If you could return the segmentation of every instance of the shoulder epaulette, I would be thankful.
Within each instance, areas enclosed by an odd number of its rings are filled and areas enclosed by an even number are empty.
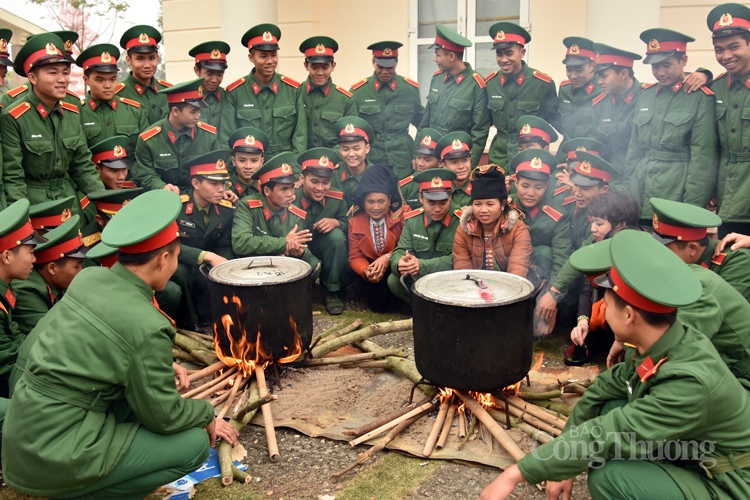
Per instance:
[[[498,74],[498,70],[494,71],[485,77],[484,81],[485,81],[486,84],[488,82]]]
[[[281,81],[291,86],[296,89],[300,87],[300,83],[286,76],[282,75],[280,77]]]
[[[592,102],[593,107],[606,98],[607,94],[603,93],[593,99]]]
[[[537,70],[534,70],[532,74],[533,74],[533,76],[547,83],[551,83],[552,79],[551,77]]]
[[[17,119],[32,107],[29,102],[23,102],[15,107],[10,109],[8,112],[15,119]]]
[[[350,98],[354,97],[353,96],[350,92],[343,88],[337,85],[336,88],[338,91]]]
[[[570,186],[566,185],[565,186],[558,188],[553,192],[554,196],[556,196],[565,192],[570,189]]]
[[[79,111],[78,107],[73,104],[66,102],[61,102],[61,107],[66,110],[77,113],[78,115]]]
[[[482,89],[486,88],[486,85],[482,77],[478,73],[474,73],[473,76],[475,80]]]
[[[124,103],[138,108],[141,106],[139,102],[134,100],[122,97],[118,99]]]
[[[420,208],[408,212],[404,214],[404,220],[409,219],[421,214],[424,212],[424,208]]]
[[[233,82],[226,87],[226,89],[229,93],[235,89],[241,85],[245,83],[246,79],[243,77]]]
[[[180,194],[180,198],[183,203],[189,202],[190,200],[190,196],[186,194],[182,194],[181,196]]]
[[[700,90],[701,90],[707,95],[711,96],[715,95],[713,91],[708,88],[707,86],[703,86]]]
[[[655,83],[642,83],[641,86],[642,90],[645,90],[655,85]]]
[[[82,210],[87,208],[90,203],[88,196],[84,196],[84,197],[80,199],[80,205]]]
[[[220,201],[219,205],[220,205],[227,208],[233,208],[233,205],[231,201],[224,199]]]
[[[419,88],[419,84],[418,82],[405,77],[404,76],[404,81],[409,84],[417,88]]]
[[[196,125],[197,127],[211,133],[216,135],[217,131],[216,127],[200,121],[198,121]]]
[[[459,209],[454,210],[454,215],[460,219],[462,217],[463,213],[462,209],[459,208]]]
[[[96,232],[92,234],[87,236],[82,237],[82,241],[83,243],[87,248],[101,241],[101,232]]]
[[[307,212],[298,207],[294,205],[290,205],[288,208],[289,211],[302,219],[305,219],[307,215]]]
[[[443,71],[442,70],[438,70],[433,73],[433,77],[438,75],[439,74],[443,73]]]
[[[23,84],[10,90],[7,93],[10,97],[14,98],[16,97],[27,90],[28,90],[28,86],[29,85]]]
[[[714,78],[714,82],[715,81],[723,77],[728,73],[726,72],[724,72]]]
[[[67,94],[72,96],[79,100],[80,102],[81,98],[78,94],[74,92],[69,89],[67,89],[66,92]]]
[[[263,207],[263,203],[261,200],[257,199],[251,199],[246,203],[248,203],[248,207],[252,209],[258,208],[262,208]]]
[[[411,176],[405,177],[405,178],[400,180],[399,183],[399,187],[402,187],[409,183],[413,180],[414,176],[412,174]]]
[[[339,200],[343,200],[344,198],[344,193],[340,191],[329,190],[325,195],[327,197]]]
[[[727,253],[725,252],[721,254],[713,258],[712,257],[711,263],[717,265],[722,265],[727,255]]]
[[[171,87],[174,85],[166,81],[157,79],[159,80],[156,81],[163,86],[167,87]]]
[[[120,82],[116,87],[115,92],[115,94],[119,93],[122,89],[126,87],[126,85],[124,82]]]
[[[135,188],[137,187],[135,183],[133,181],[127,180],[125,181],[123,181],[122,188],[125,189],[130,189]]]
[[[572,196],[565,198],[562,203],[563,206],[567,205],[571,203],[575,202],[575,196]]]
[[[160,133],[162,129],[161,128],[160,126],[156,126],[140,134],[140,138],[144,141],[146,141],[151,138]]]
[[[570,80],[564,80],[559,83],[560,87],[572,84]]]
[[[351,86],[351,90],[355,90],[363,86],[364,85],[368,82],[368,78],[365,78],[363,79]]]
[[[544,205],[541,210],[555,221],[555,222],[559,222],[563,215],[558,211],[548,205]]]

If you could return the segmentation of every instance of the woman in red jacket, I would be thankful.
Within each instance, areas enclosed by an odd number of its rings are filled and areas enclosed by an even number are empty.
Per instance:
[[[402,201],[398,186],[398,180],[392,169],[386,163],[374,165],[367,170],[354,193],[354,203],[359,209],[349,222],[348,232],[349,250],[349,263],[355,274],[355,287],[359,289],[366,298],[370,309],[376,312],[386,311],[393,305],[397,305],[398,301],[387,286],[387,279],[390,272],[390,257],[399,240],[403,226]]]

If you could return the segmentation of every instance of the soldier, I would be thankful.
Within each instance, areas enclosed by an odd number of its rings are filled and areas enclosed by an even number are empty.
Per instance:
[[[518,138],[518,151],[520,152],[529,149],[541,149],[549,151],[550,144],[558,141],[558,135],[552,126],[544,120],[538,117],[532,115],[520,116],[515,125],[519,129]]]
[[[308,78],[303,82],[301,93],[307,118],[308,134],[308,141],[307,148],[320,147],[335,148],[338,138],[337,120],[345,116],[357,116],[357,107],[352,94],[345,89],[334,84],[330,76],[335,68],[334,54],[338,49],[338,43],[330,37],[322,36],[316,36],[307,39],[301,43],[299,49],[305,56],[304,65],[309,74]],[[336,92],[330,92],[335,88]]]
[[[572,183],[570,180],[570,173],[574,171],[578,162],[576,155],[577,151],[581,151],[588,152],[597,156],[601,156],[606,147],[600,142],[596,140],[588,138],[573,138],[565,141],[561,143],[558,149],[558,158],[564,158],[563,162],[557,164],[558,170],[555,176],[557,179],[556,188],[553,192],[555,199],[563,200],[570,195]],[[614,185],[618,180],[616,175],[609,185]]]
[[[29,220],[33,228],[38,234],[42,235],[59,226],[72,217],[72,208],[75,201],[75,197],[72,196],[56,200],[52,200],[35,205],[29,207]]]
[[[187,373],[178,365],[174,369],[171,350],[175,327],[153,302],[153,290],[161,290],[178,264],[179,247],[177,217],[181,204],[178,196],[171,192],[157,191],[144,193],[123,208],[104,231],[103,242],[119,248],[118,263],[111,268],[88,267],[76,279],[56,307],[42,319],[28,340],[34,342],[25,371],[17,384],[4,424],[5,435],[3,468],[5,479],[15,490],[50,496],[93,496],[99,498],[143,498],[159,486],[175,480],[200,467],[217,435],[236,445],[238,432],[221,419],[214,419],[213,408],[208,402],[181,398],[173,381],[178,374],[181,388],[187,387]],[[42,467],[31,475],[27,463]],[[39,418],[31,426],[30,415]]]
[[[250,127],[243,127],[235,131],[229,138],[228,145],[232,152],[231,156],[233,168],[230,172],[230,188],[240,199],[250,195],[257,195],[260,191],[260,187],[257,181],[251,180],[253,174],[262,166],[265,156],[265,152],[269,146],[269,139],[261,130]]]
[[[209,41],[195,46],[189,51],[189,55],[195,59],[194,71],[196,76],[203,79],[203,89],[204,97],[207,107],[202,113],[203,121],[215,127],[219,130],[223,107],[227,99],[224,90],[221,85],[225,71],[228,67],[226,59],[230,49],[229,45],[221,41]]]
[[[471,171],[471,160],[472,140],[470,136],[463,132],[453,132],[445,135],[437,142],[435,149],[435,156],[440,159],[440,167],[449,169],[455,173],[456,177],[453,181],[452,203],[460,207],[471,206],[471,199],[472,185],[470,181]]]
[[[463,55],[466,47],[472,46],[472,42],[442,24],[437,23],[435,43],[430,47],[435,49],[435,62],[438,67],[431,80],[425,111],[419,129],[428,127],[437,130],[443,135],[460,130],[470,136],[471,142],[477,145],[476,151],[471,156],[471,166],[476,166],[479,162],[488,136],[491,123],[487,108],[487,95],[485,82],[479,74],[474,72],[470,64],[463,61]]]
[[[529,228],[532,246],[531,261],[539,278],[551,283],[573,251],[571,236],[569,214],[562,214],[562,208],[549,197],[548,188],[550,177],[556,161],[553,155],[547,151],[535,149],[520,151],[513,159],[510,166],[516,173],[515,185],[517,190],[512,207],[523,213],[524,221]]]
[[[495,71],[486,77],[487,93],[490,123],[496,127],[497,133],[489,146],[489,161],[506,168],[518,150],[516,121],[521,115],[538,115],[559,130],[561,130],[558,99],[554,81],[547,75],[529,66],[522,60],[526,53],[525,45],[531,41],[531,36],[526,30],[515,24],[507,22],[501,22],[493,25],[489,30],[500,71]]]
[[[390,261],[392,273],[387,277],[387,284],[393,294],[409,304],[410,296],[402,286],[400,280],[402,275],[409,274],[405,281],[410,286],[409,276],[413,281],[432,273],[453,269],[453,243],[455,232],[459,225],[461,210],[451,202],[453,182],[457,175],[449,169],[436,168],[414,175],[414,184],[419,187],[420,208],[404,213],[404,226],[397,247],[393,250]]]
[[[701,87],[702,92],[688,93],[682,91],[687,60],[686,45],[695,39],[672,30],[657,28],[643,31],[639,37],[647,44],[647,55],[643,63],[652,65],[652,71],[658,83],[641,92],[636,101],[633,121],[634,125],[626,159],[626,177],[629,177],[631,191],[641,207],[641,218],[649,222],[653,213],[649,201],[653,197],[685,202],[701,207],[707,206],[715,185],[718,156],[715,125],[713,92],[706,87]]]
[[[407,210],[415,210],[422,207],[419,195],[419,188],[418,184],[413,182],[415,175],[429,169],[438,168],[440,164],[440,160],[435,153],[435,149],[439,140],[442,136],[437,130],[429,128],[425,128],[418,131],[415,142],[416,148],[416,157],[414,163],[416,169],[414,173],[400,180],[399,185],[404,203],[408,207]]]
[[[340,292],[349,282],[348,275],[347,226],[348,222],[347,205],[342,191],[331,189],[332,177],[338,172],[336,167],[341,161],[341,157],[333,150],[326,148],[312,148],[301,155],[296,159],[302,170],[302,185],[296,189],[294,205],[306,212],[306,223],[311,230],[313,238],[309,245],[310,252],[321,261],[320,281],[326,292],[324,304],[329,314],[336,315],[343,313],[344,305]],[[342,168],[348,168],[345,163]]]
[[[203,79],[198,79],[179,84],[162,91],[169,101],[169,115],[158,121],[149,129],[141,134],[136,147],[133,177],[136,183],[147,190],[164,189],[170,190],[178,194],[190,186],[189,171],[183,167],[185,163],[204,153],[217,149],[216,128],[200,120],[201,110],[206,107],[202,90]]]
[[[400,180],[413,172],[412,162],[415,143],[409,134],[409,124],[419,127],[424,111],[420,98],[417,82],[396,74],[398,59],[398,50],[403,44],[393,41],[384,41],[372,44],[366,48],[372,51],[374,72],[372,77],[365,78],[352,86],[350,91],[354,96],[359,116],[367,121],[375,133],[369,159],[374,163],[389,163]]]
[[[125,136],[114,136],[91,146],[92,160],[96,167],[100,178],[106,189],[115,189],[115,190],[132,188],[136,187],[132,181],[126,180],[128,176],[129,170],[133,163],[132,159],[134,154],[135,149],[126,149],[126,145],[129,139]]]
[[[126,50],[126,61],[131,70],[129,76],[117,86],[116,93],[119,97],[124,97],[139,102],[149,124],[153,124],[166,116],[169,112],[166,97],[159,92],[173,85],[169,83],[155,78],[160,59],[158,52],[158,45],[161,39],[160,33],[153,27],[146,25],[136,25],[124,32],[120,40],[120,46]]]
[[[277,73],[279,42],[282,34],[278,27],[272,24],[260,24],[248,30],[242,37],[242,45],[249,48],[248,58],[255,66],[248,75],[228,85],[226,94],[227,102],[223,105],[221,121],[223,130],[220,139],[223,144],[238,127],[253,127],[261,130],[273,141],[268,144],[267,157],[272,157],[282,152],[290,151],[297,155],[308,148],[308,128],[307,117],[299,88],[300,84],[286,76]]]
[[[353,195],[365,172],[371,165],[368,156],[371,150],[371,145],[375,134],[367,121],[355,116],[347,116],[338,120],[336,124],[337,138],[340,155],[342,161],[334,172],[335,177],[334,181],[336,188],[344,193],[344,198],[348,207],[354,206]]]
[[[13,281],[12,285],[16,293],[15,318],[21,332],[27,335],[44,315],[49,311],[82,268],[87,249],[82,240],[79,228],[79,216],[74,215],[59,226],[46,233],[47,242],[40,245],[35,249],[35,258],[34,269],[26,280]]]
[[[11,39],[13,34],[11,30],[6,28],[0,28],[0,86],[4,86],[8,67],[13,65],[8,48],[8,43]],[[0,110],[2,110],[2,104],[0,100]]]
[[[602,93],[595,71],[596,65],[595,61],[596,55],[594,48],[594,42],[586,38],[578,37],[567,37],[562,41],[566,48],[566,56],[562,62],[565,66],[568,79],[560,82],[559,99],[559,111],[561,118],[561,133],[565,139],[584,137],[590,136],[595,124],[593,117],[593,108],[592,101]]]
[[[8,203],[26,197],[33,204],[76,194],[76,188],[85,194],[103,188],[95,169],[82,132],[78,107],[60,100],[65,96],[64,89],[69,81],[70,62],[64,58],[60,38],[52,34],[39,34],[22,47],[15,60],[14,68],[17,74],[28,77],[33,87],[31,92],[15,103],[0,116],[0,131],[2,135],[3,179],[5,193]],[[73,213],[81,213],[81,206],[77,202],[73,208]]]

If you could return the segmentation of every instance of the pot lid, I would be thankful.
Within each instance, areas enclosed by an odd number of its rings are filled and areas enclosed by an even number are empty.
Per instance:
[[[300,259],[280,256],[257,256],[231,260],[223,263],[211,269],[209,273],[209,279],[217,283],[235,286],[243,286],[247,287],[275,285],[297,281],[309,275],[312,271],[311,265]]]
[[[417,280],[413,287],[412,291],[424,299],[429,301],[452,306],[480,308],[511,304],[525,299],[532,295],[534,288],[531,282],[526,279],[509,273],[486,270],[452,270],[430,274]]]

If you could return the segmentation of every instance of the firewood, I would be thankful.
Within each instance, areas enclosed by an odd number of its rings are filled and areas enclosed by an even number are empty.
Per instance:
[[[567,405],[547,400],[540,401],[528,401],[532,404],[550,411],[550,412],[554,412],[553,416],[557,416],[557,418],[561,419],[569,417],[572,411],[572,407],[567,406]]]
[[[357,330],[363,325],[361,319],[357,318],[349,325],[345,327],[338,330],[333,330],[330,334],[326,336],[325,334],[321,336],[321,344],[348,334]]]
[[[213,350],[207,349],[204,345],[189,337],[176,332],[174,344],[190,353],[194,357],[207,366],[217,362],[218,358]]]
[[[312,350],[311,355],[314,358],[319,358],[328,353],[350,344],[375,336],[395,332],[412,330],[412,319],[396,321],[373,324],[329,341],[317,346]]]
[[[508,405],[508,413],[514,417],[521,418],[529,424],[539,429],[559,437],[562,432],[562,430],[528,413],[521,409]],[[495,420],[502,423],[506,423],[506,417],[504,412],[506,408],[502,401],[496,401],[495,404],[501,411],[489,409],[488,411]]]
[[[294,367],[310,367],[331,365],[338,364],[352,363],[391,356],[405,358],[407,355],[403,349],[387,349],[381,352],[356,354],[341,356],[306,359],[298,363],[291,364]]]
[[[245,484],[251,484],[252,478],[247,472],[239,470],[236,466],[232,463],[231,467],[233,479]]]
[[[450,429],[454,420],[456,407],[456,403],[453,403],[448,410],[448,412],[444,421],[442,429],[436,445],[437,449],[441,449],[444,447],[450,432]]]
[[[512,426],[521,430],[527,434],[533,439],[540,443],[540,444],[544,444],[553,440],[553,436],[549,435],[518,418],[512,418],[511,421]],[[504,422],[505,418],[501,421]]]
[[[485,446],[486,452],[489,454],[491,454],[493,450],[493,437],[486,425],[480,424],[479,429],[479,433],[482,440]]]
[[[205,377],[221,370],[228,367],[223,362],[219,361],[207,367],[193,373],[189,375],[188,379],[191,383],[201,379]]]
[[[273,463],[277,462],[281,458],[279,452],[271,410],[270,406],[263,406],[261,408],[266,434],[270,461]],[[268,394],[263,367],[259,366],[256,366],[255,371],[255,375],[258,385],[259,393],[261,398],[265,398]]]
[[[395,411],[387,415],[374,420],[369,423],[354,429],[348,430],[343,432],[344,435],[358,437],[387,423],[414,409],[415,407],[420,406],[430,401],[429,398],[421,401],[406,405]]]
[[[416,384],[422,381],[422,376],[418,371],[414,362],[406,359],[389,356],[384,360],[365,362],[358,365],[364,369],[368,363],[379,363],[383,361],[382,366],[369,366],[375,368],[383,368],[400,373]],[[366,352],[378,352],[384,349],[377,344],[368,340],[356,342],[355,346]],[[426,384],[418,386],[426,396],[432,398],[437,394],[437,389],[433,386]]]
[[[235,367],[231,367],[218,377],[191,390],[187,392],[182,394],[182,398],[188,398],[196,395],[201,394],[207,390],[213,388],[218,384],[223,381],[228,377],[236,372],[237,368]],[[209,395],[220,387],[216,387],[205,395]]]
[[[226,403],[217,416],[217,418],[223,419],[229,410],[235,398],[237,393],[241,387],[243,379],[243,373],[238,373],[234,380],[232,388],[227,398],[227,402]]]
[[[523,391],[525,390],[520,390],[516,396],[524,400],[531,401],[543,400],[547,400],[558,397],[562,396],[562,391],[559,389],[549,391],[545,392]]]
[[[508,401],[511,405],[521,409],[538,418],[549,423],[555,427],[564,428],[566,421],[557,417],[541,408],[530,403],[528,403],[518,398],[510,397],[509,396]]]
[[[320,316],[322,315],[322,312],[320,311],[313,311],[312,314],[313,317]]]
[[[466,441],[470,439],[474,433],[477,421],[476,415],[472,415],[470,424],[467,433],[456,449],[457,449],[459,452],[466,442]]]
[[[571,383],[563,386],[562,392],[566,394],[576,394],[583,395],[587,388],[577,383]]]
[[[180,347],[173,346],[172,351],[174,357],[181,360],[193,363],[200,363],[200,361],[193,357],[190,353],[179,348]]]
[[[490,415],[475,399],[462,391],[456,390],[453,392],[463,401],[465,405],[489,430],[493,436],[510,455],[517,461],[524,457],[525,455],[509,435]]]
[[[440,405],[436,419],[426,442],[423,452],[424,457],[429,457],[432,453],[439,437],[445,421],[452,397],[448,396],[449,397],[444,397]]]
[[[458,437],[463,439],[466,435],[467,430],[466,427],[466,414],[464,408],[458,408]]]
[[[189,337],[204,345],[207,349],[211,350],[215,350],[214,337],[188,330],[181,329],[177,328],[176,332]]]
[[[350,446],[354,446],[367,441],[372,438],[379,435],[416,415],[428,409],[431,409],[435,407],[437,403],[436,401],[430,401],[387,423],[349,442]]]

